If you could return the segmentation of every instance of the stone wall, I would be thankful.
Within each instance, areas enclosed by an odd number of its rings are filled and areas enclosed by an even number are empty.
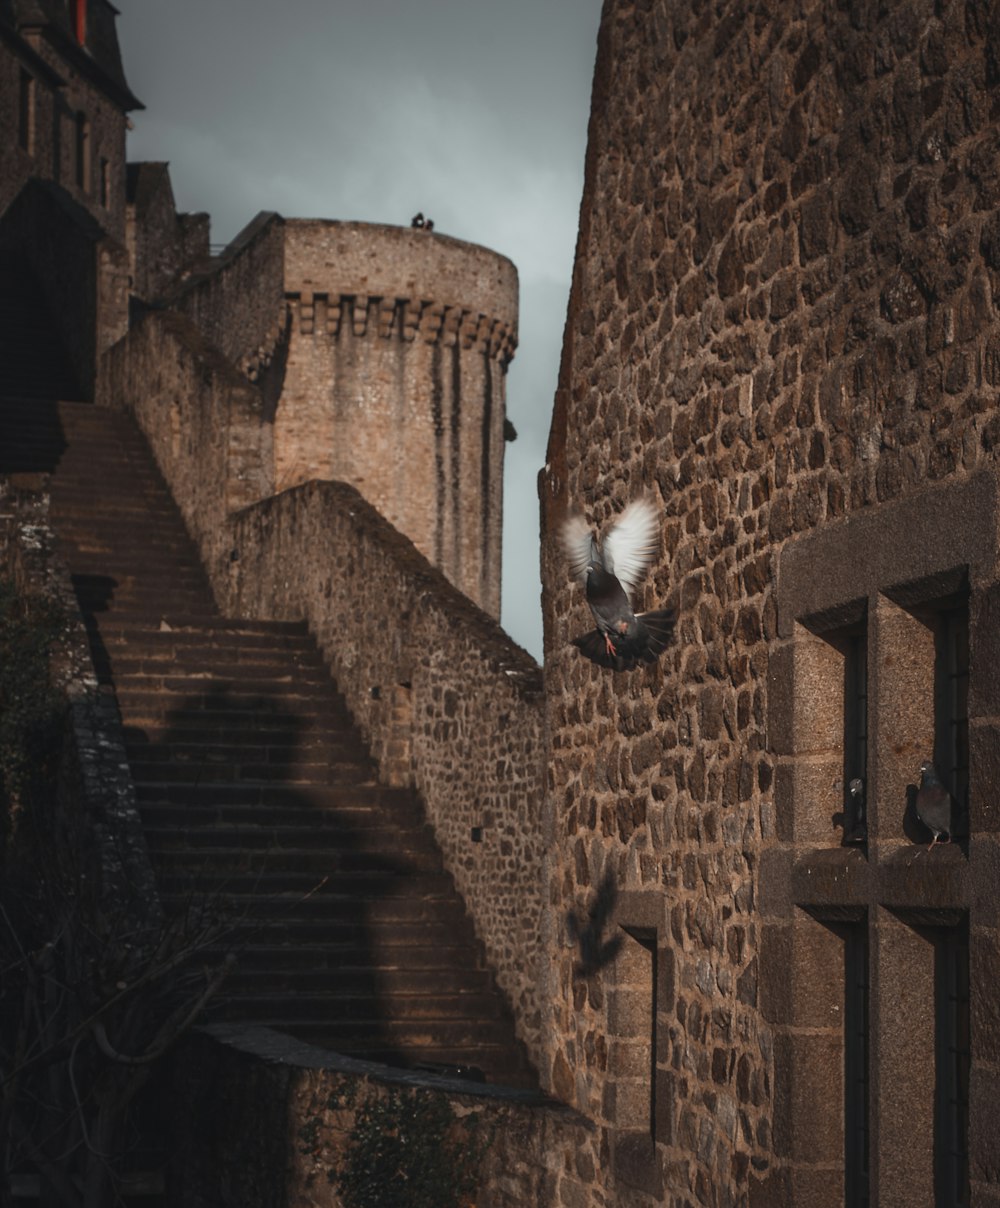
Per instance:
[[[159,925],[161,920],[158,893],[145,842],[126,755],[120,717],[115,702],[99,686],[85,626],[68,573],[55,552],[55,536],[49,524],[47,475],[0,476],[0,574],[11,579],[20,595],[46,599],[64,619],[57,646],[51,651],[51,671],[56,687],[66,700],[66,721],[57,799],[51,811],[52,843],[59,836],[83,863],[90,886],[109,918],[131,919],[136,928]]]
[[[812,2],[777,11],[737,3],[718,15],[696,4],[606,2],[602,21],[576,264],[542,499],[552,878],[554,987],[548,1084],[601,1125],[610,1156],[597,1185],[636,1188],[636,1203],[825,1203],[843,1193],[842,1163],[789,1059],[797,1029],[816,1020],[784,1006],[789,995],[816,1008],[809,966],[772,958],[761,968],[761,895],[769,896],[767,923],[795,916],[793,883],[762,871],[781,844],[775,809],[803,809],[801,795],[776,796],[776,778],[790,783],[791,752],[773,746],[767,673],[780,646],[777,591],[781,551],[793,538],[992,465],[1000,431],[996,289],[1000,264],[996,18],[985,5],[915,3],[873,7]],[[640,593],[640,602],[680,606],[676,643],[655,667],[617,676],[587,664],[567,642],[591,621],[559,548],[558,529],[571,506],[603,524],[643,491],[663,507],[663,552]],[[587,978],[572,912],[627,939],[619,957]],[[974,1185],[987,1196],[989,1162],[994,1112],[979,1112],[972,1141]],[[830,605],[845,605],[856,588],[847,573],[815,560],[809,573]],[[880,1202],[893,1202],[889,1172],[897,1158],[881,1149]],[[973,1099],[996,1081],[988,1062],[973,1073]],[[863,907],[876,926],[891,927],[877,894]],[[986,703],[970,731],[995,734]],[[919,546],[920,527],[893,524]],[[965,536],[952,519],[956,562]],[[867,860],[875,869],[882,849],[869,843]],[[840,1129],[842,1097],[827,1115]],[[902,808],[886,788],[881,809]],[[973,924],[993,936],[991,913]]]
[[[177,214],[167,163],[134,163],[128,165],[128,208],[127,238],[132,278],[132,292],[141,299],[153,300],[162,296],[197,267],[202,267],[209,260],[209,216],[205,214]]]
[[[0,127],[7,133],[0,145],[0,214],[12,202],[29,178],[38,175],[51,178],[56,174],[58,135],[57,115],[59,102],[58,77],[43,59],[21,39],[0,39]],[[25,89],[31,94],[29,99],[22,116],[22,97]]]
[[[51,147],[52,160],[35,157],[33,174],[50,180],[59,185],[98,222],[119,245],[125,243],[125,161],[126,107],[135,107],[134,99],[125,92],[119,99],[113,99],[56,47],[45,33],[35,30],[27,33],[27,38],[35,52],[62,81],[51,114],[53,129],[42,141]],[[87,134],[82,146],[78,141],[77,128],[79,118],[85,119]],[[49,111],[46,104],[37,116],[47,121]]]
[[[209,344],[186,317],[171,311],[148,311],[125,338],[103,357],[98,403],[133,412],[174,495],[189,531],[206,558],[219,562],[225,556],[225,516],[273,493],[272,427],[263,419],[263,403],[258,390]]]
[[[285,327],[284,272],[284,221],[278,214],[262,212],[241,231],[209,269],[186,282],[170,297],[171,304],[189,316],[204,337],[220,351],[242,372],[254,371],[261,361],[270,359]]]
[[[297,1208],[338,1208],[343,1202],[330,1175],[342,1167],[357,1108],[394,1090],[443,1098],[459,1122],[474,1116],[479,1137],[492,1138],[480,1167],[481,1185],[474,1202],[482,1208],[538,1208],[586,1202],[565,1197],[575,1175],[574,1155],[591,1134],[586,1121],[537,1094],[399,1071],[344,1058],[265,1030],[215,1025],[186,1040],[174,1066],[171,1093],[175,1134],[171,1139],[172,1165],[168,1173],[167,1203],[178,1208],[242,1208],[246,1204],[293,1205]]]

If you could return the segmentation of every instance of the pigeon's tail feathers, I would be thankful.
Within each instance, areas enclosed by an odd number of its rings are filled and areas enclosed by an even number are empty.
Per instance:
[[[599,666],[619,671],[631,669],[635,666],[635,658],[609,654],[605,636],[599,629],[595,629],[571,640],[572,644],[578,648],[584,656]]]
[[[672,609],[663,609],[637,614],[636,618],[645,632],[649,661],[658,656],[672,640],[676,622],[676,611]]]
[[[630,593],[635,591],[657,553],[660,539],[660,514],[651,497],[645,496],[630,503],[607,533],[603,543],[604,564],[606,569],[614,574]]]
[[[572,574],[576,577],[586,578],[588,566],[599,556],[591,529],[581,515],[572,515],[564,522],[562,533],[563,543]]]
[[[572,644],[578,648],[584,656],[600,666],[618,671],[631,670],[643,663],[654,663],[672,639],[677,613],[672,609],[663,609],[637,615],[633,634],[626,637],[613,632],[606,635],[599,628],[573,639]],[[609,640],[614,652],[609,651]]]

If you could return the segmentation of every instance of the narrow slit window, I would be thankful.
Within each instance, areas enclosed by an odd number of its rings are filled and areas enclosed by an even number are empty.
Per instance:
[[[75,182],[78,187],[85,192],[90,192],[90,125],[84,113],[77,112],[75,122]]]
[[[969,980],[969,935],[967,919],[958,927],[940,929],[935,948],[936,1014],[935,1208],[966,1208],[969,1202],[968,1135],[970,1047]]]
[[[868,1129],[869,1099],[869,997],[867,925],[861,922],[846,929],[845,955],[844,1080],[845,1203],[864,1208],[869,1204],[869,1133]]]
[[[19,97],[19,121],[18,128],[19,146],[29,154],[34,154],[35,146],[35,81],[31,74],[22,68],[20,74]]]
[[[939,775],[954,797],[956,804],[956,816],[953,820],[955,835],[962,837],[967,836],[969,772],[968,705],[969,665],[969,621],[967,600],[957,605],[943,609],[937,615],[935,629],[935,744],[934,761]]]
[[[845,841],[861,842],[866,837],[867,823],[865,804],[866,775],[868,751],[868,710],[867,681],[868,663],[867,636],[864,627],[859,628],[844,635],[843,641],[844,661],[844,735]]]

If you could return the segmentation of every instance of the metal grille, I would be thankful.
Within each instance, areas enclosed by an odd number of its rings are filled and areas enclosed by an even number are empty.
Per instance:
[[[854,834],[857,839],[865,822],[865,788],[868,736],[867,731],[868,711],[867,688],[867,636],[863,629],[846,636],[845,653],[844,706],[844,771],[846,827],[845,834]],[[853,792],[850,787],[860,781],[859,791]]]
[[[936,1099],[935,1142],[935,1208],[965,1208],[969,1203],[968,1136],[970,1044],[969,989],[969,947],[967,922],[958,927],[941,930],[935,947],[936,999]]]
[[[845,998],[844,1075],[845,1203],[860,1208],[869,1205],[869,1143],[868,1120],[869,1092],[868,1072],[869,1064],[869,997],[867,924],[858,924],[847,929],[845,948]]]
[[[935,763],[941,780],[951,791],[957,806],[954,830],[959,837],[967,834],[969,778],[968,730],[969,638],[968,605],[964,604],[940,612],[936,632],[935,700]]]

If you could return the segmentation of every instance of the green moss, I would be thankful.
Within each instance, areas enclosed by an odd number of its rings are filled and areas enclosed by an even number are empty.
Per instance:
[[[4,836],[9,835],[21,811],[30,807],[38,792],[46,791],[53,781],[55,764],[59,753],[63,708],[50,677],[50,652],[63,627],[63,618],[56,607],[41,598],[21,598],[10,580],[0,578],[0,827]]]
[[[444,1097],[423,1091],[391,1090],[383,1097],[369,1098],[358,1108],[341,1168],[330,1172],[330,1181],[337,1184],[346,1208],[459,1208],[469,1203],[479,1183],[481,1163],[492,1141],[492,1136],[483,1132],[477,1115],[471,1114],[460,1121]]]

